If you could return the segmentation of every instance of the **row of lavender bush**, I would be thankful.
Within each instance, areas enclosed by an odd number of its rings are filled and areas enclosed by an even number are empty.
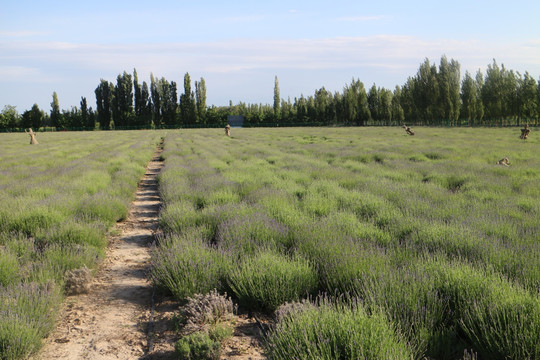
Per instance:
[[[29,145],[25,134],[2,134],[0,142],[0,268],[0,359],[17,359],[26,358],[40,348],[43,338],[53,329],[58,310],[64,295],[64,278],[67,271],[84,267],[93,268],[104,253],[107,242],[107,232],[115,222],[127,216],[128,207],[140,178],[159,140],[159,133],[145,131],[139,132],[39,133],[39,145]]]
[[[215,131],[190,130],[168,135],[164,155],[166,165],[158,181],[165,204],[161,220],[165,235],[153,257],[155,282],[173,293],[179,300],[215,289],[232,294],[241,307],[273,312],[283,304],[324,294],[331,299],[326,305],[292,317],[291,323],[278,324],[267,342],[268,358],[351,358],[347,355],[326,354],[323,343],[339,349],[352,338],[342,338],[339,329],[331,330],[336,321],[345,323],[359,315],[372,319],[353,332],[365,331],[374,336],[390,328],[392,346],[376,347],[385,341],[373,341],[373,349],[356,348],[343,354],[384,354],[364,358],[396,358],[393,345],[405,343],[407,355],[398,351],[400,357],[448,359],[476,357],[488,359],[534,359],[540,357],[540,303],[538,297],[540,285],[539,200],[540,161],[535,155],[540,148],[538,140],[522,142],[506,129],[422,129],[412,138],[393,128],[303,129],[236,129],[230,139]],[[316,322],[310,344],[295,350],[286,348],[308,335],[295,329],[307,319]],[[342,295],[354,299],[345,318],[337,321]],[[511,158],[511,167],[496,166],[499,157]]]

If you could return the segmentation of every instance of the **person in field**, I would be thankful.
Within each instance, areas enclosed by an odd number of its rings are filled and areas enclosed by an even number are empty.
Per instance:
[[[231,128],[229,124],[227,124],[225,128],[225,132],[226,136],[230,137],[230,130]]]
[[[38,142],[35,136],[35,134],[31,128],[30,127],[28,132],[25,128],[25,132],[30,136],[30,144],[38,144]]]
[[[530,130],[528,124],[525,124],[524,128],[520,130],[522,131],[521,132],[520,139],[527,139],[530,133]]]
[[[415,132],[411,129],[413,128],[407,127],[404,123],[403,128],[405,129],[406,133],[412,136],[416,135],[415,134]]]
[[[497,163],[498,165],[509,166],[509,159],[505,157],[505,158],[500,159]]]

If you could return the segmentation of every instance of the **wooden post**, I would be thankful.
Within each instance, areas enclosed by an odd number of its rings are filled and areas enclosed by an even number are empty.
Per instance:
[[[525,124],[524,128],[520,130],[522,131],[521,132],[520,139],[526,140],[528,137],[530,133],[530,128],[529,130],[528,124]]]
[[[404,123],[403,127],[407,133],[408,134],[412,136],[416,135],[415,134],[415,132],[409,127],[407,127]]]
[[[38,144],[38,142],[35,136],[35,133],[33,132],[31,128],[30,127],[28,132],[25,128],[25,132],[30,136],[30,144]]]

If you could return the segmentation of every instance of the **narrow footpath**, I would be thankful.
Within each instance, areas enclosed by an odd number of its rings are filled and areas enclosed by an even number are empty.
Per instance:
[[[155,154],[138,186],[135,200],[131,205],[127,220],[117,224],[115,234],[119,234],[111,238],[107,254],[91,284],[91,290],[86,294],[66,297],[57,329],[45,341],[44,347],[36,358],[41,360],[56,359],[139,359],[146,356],[149,349],[148,326],[151,316],[153,289],[148,277],[151,244],[154,240],[154,233],[157,229],[159,211],[161,204],[156,178],[163,164],[160,160],[161,148]]]

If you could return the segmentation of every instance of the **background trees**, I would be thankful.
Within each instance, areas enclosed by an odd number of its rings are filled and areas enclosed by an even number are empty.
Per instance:
[[[117,76],[115,84],[102,79],[95,90],[96,100],[96,112],[89,107],[86,98],[81,98],[80,108],[73,107],[69,110],[61,110],[57,93],[53,92],[50,114],[39,115],[40,109],[34,107],[19,116],[15,108],[6,106],[0,115],[0,129],[23,127],[31,123],[33,127],[48,126],[59,128],[94,128],[96,124],[102,129],[108,129],[112,126],[119,129],[159,127],[220,127],[226,124],[228,115],[242,115],[246,118],[243,126],[367,125],[395,125],[402,124],[438,126],[496,126],[528,123],[534,125],[539,123],[540,113],[540,83],[526,71],[523,75],[495,62],[488,64],[485,76],[479,69],[474,76],[467,71],[461,78],[459,62],[443,55],[438,66],[426,58],[420,65],[415,75],[411,77],[401,86],[396,86],[393,91],[373,84],[367,91],[360,79],[352,78],[350,84],[345,84],[341,92],[331,93],[323,87],[316,90],[313,95],[305,95],[285,100],[280,97],[279,81],[277,75],[274,80],[273,104],[246,104],[242,102],[225,106],[207,106],[207,87],[204,77],[195,82],[193,89],[189,73],[184,73],[183,92],[178,96],[177,82],[150,75],[150,86],[144,81],[140,84],[136,68],[131,75],[125,71]]]

